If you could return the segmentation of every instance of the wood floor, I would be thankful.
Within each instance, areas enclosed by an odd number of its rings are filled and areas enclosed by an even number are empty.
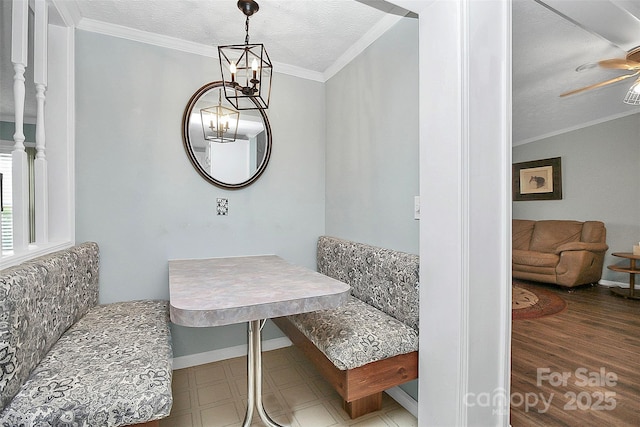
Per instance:
[[[640,302],[612,295],[609,289],[604,287],[583,287],[570,291],[555,287],[538,284],[561,295],[567,302],[567,309],[559,314],[532,320],[514,320],[512,326],[511,424],[515,427],[526,426],[640,426]]]

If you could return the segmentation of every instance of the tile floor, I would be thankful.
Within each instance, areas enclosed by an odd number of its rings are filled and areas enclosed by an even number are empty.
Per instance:
[[[266,352],[263,356],[263,398],[266,411],[277,422],[285,426],[300,427],[356,426],[361,427],[408,427],[417,426],[417,419],[387,395],[383,393],[383,408],[379,411],[351,420],[341,407],[341,397],[326,383],[315,369],[294,346]],[[233,427],[242,425],[246,406],[246,357],[241,357],[174,371],[173,384],[174,403],[170,416],[160,422],[160,427]],[[254,413],[252,426],[262,426],[258,413]]]

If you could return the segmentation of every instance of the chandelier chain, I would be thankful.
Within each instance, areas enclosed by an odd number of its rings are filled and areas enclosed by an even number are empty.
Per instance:
[[[249,43],[249,16],[246,17],[245,28],[246,33],[245,40],[245,44],[248,45]]]

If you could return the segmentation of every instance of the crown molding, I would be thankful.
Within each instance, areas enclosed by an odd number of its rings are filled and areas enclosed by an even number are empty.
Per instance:
[[[326,80],[323,73],[288,64],[276,62],[273,62],[275,72],[282,73],[288,75],[305,79],[319,82],[324,83]]]
[[[596,125],[613,120],[636,114],[640,114],[640,110],[636,108],[632,110],[586,122],[578,125],[561,129],[556,131],[541,135],[518,141],[513,142],[512,146],[519,146],[549,138],[588,127]]]
[[[72,5],[69,9],[76,9],[78,18],[75,24],[77,29],[125,39],[203,56],[217,58],[218,56],[217,47],[189,41],[177,38],[144,31],[91,19],[80,17],[77,5],[73,2],[63,2],[64,5]],[[389,14],[375,25],[331,65],[323,72],[315,71],[289,64],[274,62],[278,73],[286,74],[292,76],[324,83],[360,54],[377,39],[406,15]],[[57,3],[62,3],[58,0]]]
[[[103,22],[91,19],[82,18],[77,26],[78,29],[148,44],[213,58],[218,58],[218,54],[217,47],[194,42],[187,41],[169,36],[138,30],[127,27]],[[287,64],[274,62],[277,72],[315,81],[324,82],[323,73],[318,72]]]
[[[82,18],[77,26],[78,29],[125,39],[162,47],[209,57],[218,57],[216,47],[201,44],[172,37],[135,29],[127,27],[86,18]]]
[[[82,19],[81,13],[76,1],[50,0],[51,3],[56,10],[59,16],[66,27],[73,27],[77,26]]]
[[[330,66],[324,71],[324,82],[328,80],[339,72],[343,68],[360,54],[376,40],[403,18],[407,15],[402,15],[388,14],[375,25],[344,53]]]

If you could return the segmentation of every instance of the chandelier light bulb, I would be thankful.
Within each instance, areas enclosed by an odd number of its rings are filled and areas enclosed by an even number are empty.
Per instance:
[[[254,58],[252,62],[252,76],[253,80],[256,80],[257,76],[258,64],[256,59]]]
[[[237,68],[235,64],[235,63],[232,62],[229,67],[231,75],[231,81],[234,82],[235,82],[235,76],[237,72]]]

